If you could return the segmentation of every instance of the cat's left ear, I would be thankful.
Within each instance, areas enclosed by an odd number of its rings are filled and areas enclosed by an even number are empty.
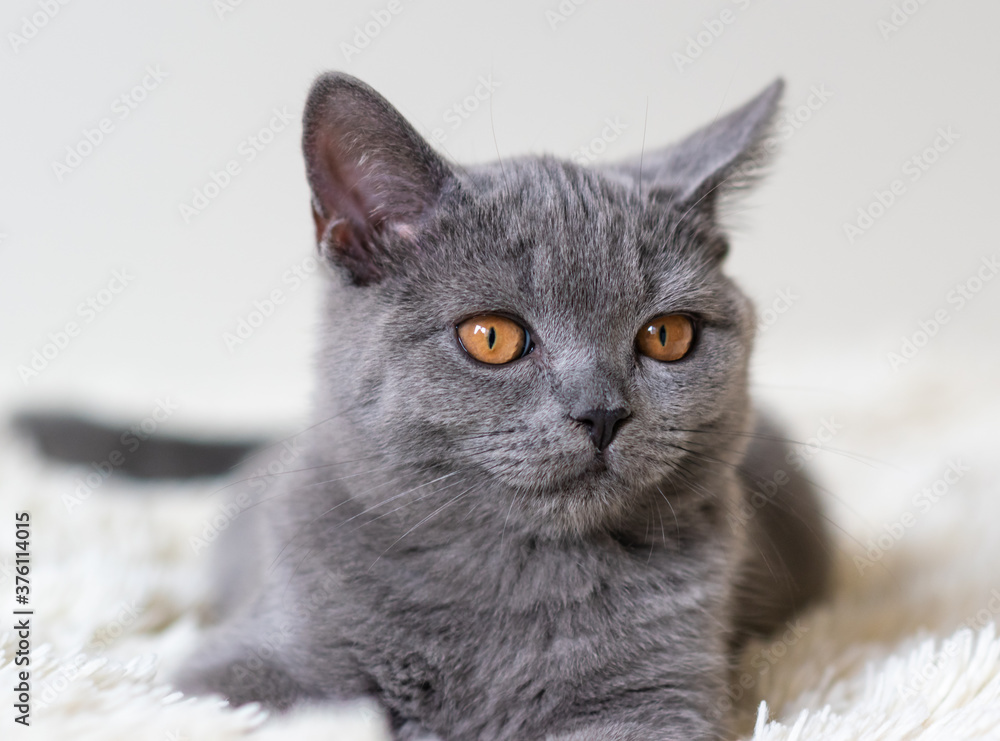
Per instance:
[[[783,80],[777,79],[750,101],[690,135],[681,141],[662,150],[644,155],[641,160],[635,159],[612,169],[629,173],[641,186],[642,191],[655,200],[674,204],[681,208],[700,208],[714,218],[716,204],[720,195],[732,189],[746,186],[758,174],[769,152],[768,136],[784,87]]]
[[[390,245],[412,243],[452,175],[447,165],[392,105],[366,84],[344,73],[327,73],[316,80],[309,95],[304,116],[303,147],[310,186],[317,242],[323,254],[346,269],[356,285],[366,285],[380,281],[398,260]]]

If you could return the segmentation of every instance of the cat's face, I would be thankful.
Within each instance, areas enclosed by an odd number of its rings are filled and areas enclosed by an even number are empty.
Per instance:
[[[385,193],[402,174],[430,193],[425,203],[371,202],[357,186],[365,180],[364,166],[342,149],[336,152],[337,175],[351,179],[349,207],[325,204],[312,159],[318,235],[344,280],[332,288],[325,354],[334,359],[321,381],[351,396],[353,433],[364,436],[393,464],[440,474],[458,472],[480,484],[477,495],[511,502],[558,527],[580,530],[608,523],[640,499],[696,475],[709,456],[735,462],[740,446],[737,433],[722,450],[708,445],[704,430],[744,431],[747,419],[746,374],[753,325],[748,302],[719,269],[726,243],[713,221],[715,183],[699,190],[673,177],[679,169],[699,166],[689,158],[642,183],[627,167],[600,172],[546,158],[527,159],[460,172],[432,170],[441,163],[414,162],[431,156],[421,147],[401,166],[395,142],[373,193]],[[493,315],[524,341],[503,363],[484,362],[461,336],[463,321]],[[677,359],[654,358],[639,339],[658,317],[676,317],[693,331]],[[593,410],[614,411],[598,437]],[[350,208],[376,215],[370,222],[353,223]],[[307,112],[307,156],[317,137]]]

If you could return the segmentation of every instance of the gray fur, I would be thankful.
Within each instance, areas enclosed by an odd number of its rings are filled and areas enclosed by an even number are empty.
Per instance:
[[[306,452],[295,471],[276,478],[254,511],[264,523],[250,547],[265,565],[261,586],[221,625],[181,678],[181,688],[284,709],[298,703],[372,696],[384,706],[400,739],[431,732],[443,739],[714,739],[725,734],[725,719],[719,709],[732,651],[748,634],[770,630],[820,590],[826,571],[822,521],[810,486],[798,478],[743,520],[732,517],[755,484],[785,455],[776,434],[755,435],[746,380],[754,324],[751,304],[720,269],[727,241],[714,221],[714,202],[751,158],[774,112],[781,86],[777,82],[749,104],[663,153],[645,156],[641,186],[637,165],[592,170],[543,156],[460,170],[443,163],[383,98],[346,74],[318,79],[306,108],[304,142],[319,242],[331,271],[322,331],[314,427],[298,441]],[[530,354],[505,366],[486,366],[468,357],[456,341],[455,324],[485,311],[505,313],[524,322],[537,345]],[[636,353],[635,338],[644,321],[678,311],[699,318],[695,349],[681,361],[661,363]],[[610,446],[599,454],[576,416],[580,410],[617,407],[630,411]]]

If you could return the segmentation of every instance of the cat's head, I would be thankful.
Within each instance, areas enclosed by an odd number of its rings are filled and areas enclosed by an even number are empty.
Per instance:
[[[460,169],[437,155],[392,106],[364,83],[343,74],[328,74],[316,81],[306,105],[304,143],[318,243],[336,276],[330,288],[319,381],[343,412],[344,446],[379,455],[384,463],[440,475],[455,471],[479,483],[475,496],[505,508],[512,504],[549,528],[583,530],[610,524],[639,500],[715,468],[730,471],[738,461],[749,414],[746,386],[753,322],[749,302],[720,270],[728,242],[716,219],[720,194],[749,181],[782,90],[777,81],[750,102],[671,147],[616,166],[591,169],[544,156]]]

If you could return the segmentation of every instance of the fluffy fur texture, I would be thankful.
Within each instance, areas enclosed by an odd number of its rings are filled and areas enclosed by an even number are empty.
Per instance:
[[[829,447],[856,452],[885,463],[869,464],[823,449],[810,462],[829,491],[838,559],[830,596],[797,620],[799,633],[750,641],[741,655],[734,693],[741,738],[756,741],[964,741],[1000,738],[1000,642],[994,624],[1000,614],[1000,547],[995,524],[1000,516],[1000,462],[996,455],[996,420],[1000,414],[995,362],[984,361],[991,348],[978,347],[970,355],[950,358],[947,366],[907,368],[905,373],[882,376],[867,357],[817,361],[790,372],[793,379],[829,379],[832,391],[803,393],[799,383],[769,374],[769,398],[784,404],[791,437],[806,441],[821,420],[833,418],[843,427]],[[258,707],[227,708],[217,697],[183,698],[167,683],[178,662],[204,635],[197,619],[215,592],[205,578],[216,548],[203,543],[228,521],[221,483],[136,483],[115,476],[70,510],[78,480],[89,468],[65,469],[35,460],[24,446],[0,432],[0,512],[31,511],[33,526],[32,728],[22,735],[36,741],[259,741],[388,741],[388,728],[373,706],[304,707],[267,719]],[[861,573],[853,561],[906,512],[913,513],[912,497],[941,476],[953,458],[971,469],[872,566]],[[0,629],[0,688],[16,685],[16,633]],[[0,539],[0,594],[9,616],[14,555],[12,539]],[[797,362],[792,347],[781,355],[783,369]],[[10,725],[13,708],[5,708],[0,721]],[[963,368],[962,384],[954,383],[956,366]]]
[[[304,144],[319,246],[332,270],[321,343],[315,425],[303,439],[302,472],[284,478],[236,529],[248,555],[235,559],[243,576],[224,575],[224,584],[244,583],[251,552],[259,558],[257,586],[236,590],[229,617],[180,678],[186,692],[219,692],[235,704],[257,701],[278,709],[309,702],[374,698],[386,711],[397,738],[414,738],[428,732],[450,739],[710,739],[724,733],[727,713],[720,709],[732,650],[752,633],[771,630],[818,592],[827,576],[824,531],[813,493],[801,477],[766,495],[753,516],[739,519],[740,506],[785,454],[780,435],[765,420],[753,425],[746,378],[754,324],[750,303],[720,270],[727,243],[715,220],[718,196],[751,175],[781,91],[780,83],[684,141],[637,163],[595,171],[548,158],[529,158],[462,170],[444,163],[379,94],[349,76],[320,77],[306,105]],[[502,367],[472,360],[456,341],[455,326],[481,313],[502,313],[524,324],[534,341],[533,352]],[[635,352],[635,336],[654,316],[680,313],[692,317],[698,330],[694,348],[683,360],[664,364]],[[610,446],[596,449],[580,416],[592,409],[624,409],[628,413]]]

